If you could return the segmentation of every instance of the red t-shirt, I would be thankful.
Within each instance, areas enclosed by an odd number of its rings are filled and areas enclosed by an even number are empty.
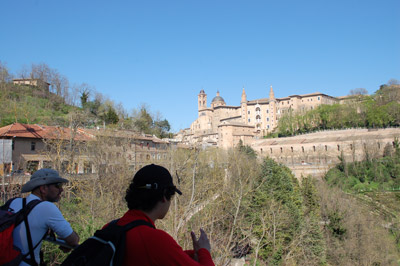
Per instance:
[[[208,250],[203,248],[198,251],[198,262],[193,259],[194,251],[192,250],[184,251],[178,244],[169,234],[162,230],[152,228],[145,225],[136,227],[128,231],[126,237],[126,248],[124,258],[124,265],[138,265],[142,266],[149,265],[175,265],[190,266],[201,265],[214,266],[211,256]],[[144,212],[137,210],[129,210],[124,215],[117,223],[119,225],[124,225],[136,220],[144,220],[154,225],[154,223]]]

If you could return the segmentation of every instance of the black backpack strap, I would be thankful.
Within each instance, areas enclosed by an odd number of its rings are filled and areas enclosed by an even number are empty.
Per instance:
[[[27,205],[26,202],[26,198],[22,198],[23,203],[23,207],[22,210],[26,229],[28,245],[29,247],[29,253],[24,255],[23,256],[23,261],[29,264],[34,266],[38,265],[35,259],[34,253],[34,249],[38,246],[45,237],[47,235],[47,231],[38,243],[34,246],[33,245],[30,229],[30,227],[28,221],[28,215],[35,206],[41,202],[40,200],[36,200],[30,201]],[[29,254],[30,258],[28,259],[26,258]]]
[[[124,227],[124,231],[126,232],[134,228],[135,227],[139,226],[144,225],[151,227],[154,229],[156,228],[150,223],[144,220],[136,220],[134,221],[129,223],[123,226]]]
[[[114,257],[113,264],[117,266],[122,265],[124,257],[125,250],[125,246],[126,232],[136,227],[144,225],[148,226],[155,229],[155,227],[149,222],[142,220],[136,220],[122,226],[116,225],[119,220],[119,219],[111,221],[108,226],[105,229],[109,232],[121,232],[118,246]]]
[[[29,251],[30,259],[27,259],[27,261],[25,261],[31,265],[37,265],[34,254],[34,250],[33,246],[32,239],[30,231],[30,227],[28,221],[28,215],[26,205],[26,198],[23,198],[23,212],[25,225],[26,229],[28,245],[29,247]]]
[[[0,207],[2,211],[3,210],[8,211],[9,209],[9,207],[12,201],[18,197],[14,197],[14,198],[9,199],[4,205]]]

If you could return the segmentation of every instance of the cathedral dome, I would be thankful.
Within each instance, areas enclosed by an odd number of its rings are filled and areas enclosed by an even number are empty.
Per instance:
[[[212,102],[215,102],[220,101],[225,102],[223,98],[221,96],[217,96],[213,98]]]
[[[216,96],[213,98],[211,103],[220,102],[221,102],[225,103],[224,99],[219,95],[219,92],[217,92],[217,96]]]

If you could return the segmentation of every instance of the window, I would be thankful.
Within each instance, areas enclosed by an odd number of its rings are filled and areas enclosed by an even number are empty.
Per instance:
[[[302,151],[304,154],[304,147],[302,145]]]
[[[13,138],[12,143],[12,150],[14,150],[15,142]]]
[[[318,95],[318,101],[320,101],[320,97]]]
[[[281,154],[283,152],[283,148],[281,146],[280,148]]]
[[[269,118],[267,118],[267,121],[269,121]]]
[[[272,155],[272,148],[270,148],[270,151]]]
[[[84,164],[83,168],[84,166],[83,172],[86,173],[91,173],[92,171],[92,164],[89,162],[85,161]]]
[[[340,151],[340,145],[337,145],[337,150]]]
[[[353,150],[353,144],[350,144],[350,149]]]
[[[316,151],[316,147],[314,145],[313,147],[313,151],[315,152]]]
[[[269,113],[269,110],[267,108],[266,112]]]
[[[249,122],[252,120],[248,119],[248,123]]]
[[[293,147],[291,147],[291,152],[293,152]]]
[[[325,145],[325,151],[327,151],[327,145]]]
[[[250,114],[250,111],[248,111],[248,114]]]
[[[36,146],[36,142],[31,142],[31,151],[35,151]]]

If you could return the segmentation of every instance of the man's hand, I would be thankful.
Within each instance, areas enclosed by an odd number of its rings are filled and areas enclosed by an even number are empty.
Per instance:
[[[199,249],[204,248],[211,252],[211,246],[208,238],[206,234],[203,229],[200,229],[200,235],[199,239],[196,239],[196,236],[194,232],[192,230],[191,235],[193,243],[193,247],[196,254]]]

